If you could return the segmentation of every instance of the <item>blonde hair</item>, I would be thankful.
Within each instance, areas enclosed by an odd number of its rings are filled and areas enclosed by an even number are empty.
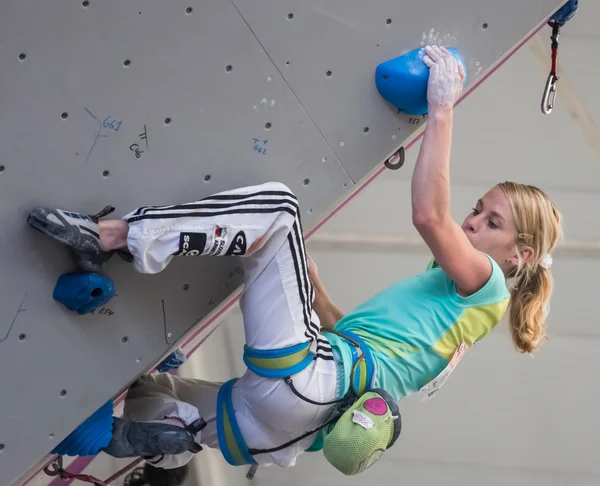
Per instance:
[[[541,341],[546,338],[545,322],[549,309],[549,303],[553,288],[553,279],[549,269],[544,268],[541,264],[545,256],[551,254],[562,235],[562,217],[554,204],[546,194],[537,187],[510,182],[498,184],[508,199],[517,229],[516,250],[519,256],[516,268],[508,274],[507,278],[511,280],[509,316],[510,330],[515,347],[522,353],[532,353],[541,345]],[[528,262],[522,262],[521,251],[525,245],[534,249],[534,255]]]

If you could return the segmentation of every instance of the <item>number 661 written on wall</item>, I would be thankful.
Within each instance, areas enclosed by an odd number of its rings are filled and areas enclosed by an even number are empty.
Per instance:
[[[104,120],[103,124],[102,124],[104,128],[107,128],[115,131],[119,131],[120,127],[121,127],[122,121],[116,120],[109,116]]]

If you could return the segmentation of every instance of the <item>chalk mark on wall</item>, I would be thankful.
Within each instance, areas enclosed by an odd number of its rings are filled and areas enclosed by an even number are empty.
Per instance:
[[[24,303],[27,296],[27,292],[25,294],[14,317],[4,338],[1,339],[0,342],[1,343],[7,340],[18,317],[20,313],[27,311],[28,309],[23,308]]]
[[[98,131],[95,138],[93,143],[89,151],[85,161],[85,165],[87,164],[89,160],[99,138],[104,138],[108,137],[108,135],[102,134],[102,130],[103,126],[102,124],[94,114],[86,107],[85,110],[98,124]]]

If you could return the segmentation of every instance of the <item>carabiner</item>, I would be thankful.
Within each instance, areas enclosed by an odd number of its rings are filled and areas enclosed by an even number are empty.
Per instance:
[[[557,88],[556,84],[559,78],[554,73],[550,73],[547,80],[544,91],[541,107],[543,114],[548,115],[552,112],[554,105],[556,97]]]

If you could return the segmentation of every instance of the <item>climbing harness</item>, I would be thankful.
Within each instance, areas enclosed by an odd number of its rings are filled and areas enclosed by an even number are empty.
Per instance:
[[[353,344],[353,361],[352,382],[347,394],[343,398],[327,402],[320,402],[314,401],[303,395],[296,389],[293,383],[292,375],[299,373],[313,361],[314,355],[310,351],[310,342],[304,343],[286,348],[274,350],[257,350],[244,346],[244,362],[253,372],[261,376],[273,379],[283,379],[293,393],[306,402],[321,406],[338,404],[338,409],[343,409],[344,402],[352,403],[357,395],[364,393],[371,382],[373,375],[374,367],[371,354],[366,346],[360,344],[357,337],[348,333],[333,332],[344,337]],[[223,384],[219,391],[217,402],[217,429],[220,449],[226,461],[233,466],[247,465],[256,465],[253,455],[279,451],[317,432],[332,423],[336,418],[280,446],[270,449],[258,450],[249,448],[246,443],[237,423],[232,402],[232,389],[238,379],[234,378]]]
[[[349,416],[331,440],[318,436],[306,452],[313,452],[323,449],[326,459],[339,470],[346,474],[357,474],[376,462],[387,448],[391,447],[400,433],[400,416],[394,400],[384,390],[370,389],[373,381],[375,368],[373,357],[368,347],[360,337],[350,332],[331,331],[327,331],[342,337],[351,344],[352,359],[353,363],[349,389],[343,397],[329,402],[319,402],[306,397],[295,388],[292,376],[306,368],[314,360],[314,355],[310,351],[310,342],[276,350],[255,350],[246,346],[244,350],[244,360],[247,366],[258,375],[274,379],[282,379],[294,394],[305,402],[318,406],[337,405],[330,418],[320,426],[276,447],[265,449],[254,449],[247,446],[236,419],[232,401],[232,391],[237,379],[228,380],[220,389],[217,400],[217,430],[220,450],[228,463],[235,466],[250,465],[251,467],[246,477],[252,480],[259,465],[252,456],[280,451],[324,429],[329,433],[336,431],[337,425],[350,411],[355,417],[357,413],[373,424],[360,430],[370,436],[371,441],[365,440],[354,454],[339,455],[339,451],[347,449],[349,441],[356,446],[356,434],[348,424],[354,420]],[[379,401],[378,413],[368,415],[372,412],[362,403],[374,399]]]
[[[51,477],[56,477],[57,475],[60,479],[69,480],[77,480],[89,483],[95,486],[111,486],[111,483],[141,463],[144,459],[139,457],[110,477],[103,481],[91,475],[81,474],[73,474],[63,468],[63,456],[59,456],[53,461],[54,462],[43,469],[45,474]]]
[[[553,15],[547,24],[552,28],[551,41],[551,69],[546,82],[541,105],[542,114],[548,115],[552,112],[556,98],[558,77],[557,72],[558,41],[560,34],[560,30],[563,25],[574,16],[578,6],[578,0],[569,0],[566,4]]]

